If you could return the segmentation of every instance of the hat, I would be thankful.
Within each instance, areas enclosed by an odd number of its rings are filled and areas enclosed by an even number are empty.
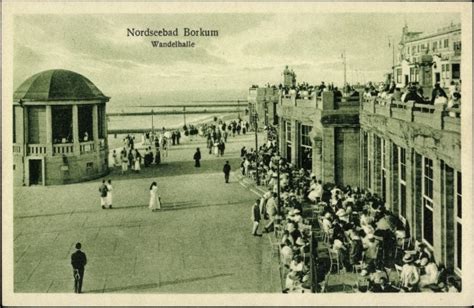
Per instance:
[[[403,258],[403,262],[408,263],[413,262],[413,256],[410,254],[405,254],[405,256]]]
[[[296,240],[296,245],[302,246],[306,245],[305,244],[301,237],[297,237],[299,238]]]
[[[302,212],[298,209],[294,209],[293,212],[296,214],[298,214]]]
[[[328,212],[323,216],[327,219],[328,219],[332,217],[331,213],[329,212]]]
[[[368,275],[368,271],[366,269],[362,269],[360,273],[360,275],[364,277]]]

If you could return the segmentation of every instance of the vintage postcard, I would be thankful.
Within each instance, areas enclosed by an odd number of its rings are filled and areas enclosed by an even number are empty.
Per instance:
[[[2,96],[2,263],[3,305],[412,305],[416,304],[467,305],[472,304],[472,180],[472,3],[264,3],[56,2],[8,2],[2,4]]]

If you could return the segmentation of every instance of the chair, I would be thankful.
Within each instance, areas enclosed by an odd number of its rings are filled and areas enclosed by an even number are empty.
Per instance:
[[[340,261],[340,256],[338,251],[331,248],[328,248],[328,253],[330,260],[330,267],[329,272],[331,272],[334,266],[336,267],[338,275],[340,273],[340,269],[342,265]]]
[[[357,273],[356,274],[361,272],[363,267],[364,267],[364,264],[362,260],[358,262],[360,263],[358,264],[354,264],[353,267],[353,273]]]
[[[328,283],[330,275],[330,270],[325,276],[324,280],[318,284],[321,286],[320,293],[326,293],[327,291]]]
[[[410,238],[406,238],[399,240],[397,240],[397,243],[395,251],[395,257],[398,256],[398,252],[400,251],[404,251],[408,249],[411,245],[411,238],[409,237]]]
[[[397,264],[394,265],[398,276],[398,283],[397,285],[398,287],[401,286],[401,278],[402,266],[401,266]]]

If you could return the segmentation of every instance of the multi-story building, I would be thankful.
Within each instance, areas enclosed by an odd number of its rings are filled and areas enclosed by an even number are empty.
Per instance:
[[[444,87],[448,87],[452,81],[459,83],[461,68],[460,64],[461,48],[461,24],[451,24],[432,33],[414,32],[410,32],[407,25],[403,29],[401,40],[399,44],[398,60],[394,67],[394,78],[396,83],[400,86],[405,86],[411,82],[418,82],[424,89],[425,96],[430,96],[430,90],[437,81]]]
[[[388,209],[399,216],[410,231],[412,239],[425,243],[433,252],[438,263],[443,263],[461,277],[462,270],[462,202],[461,129],[460,109],[445,110],[444,106],[420,105],[410,101],[406,103],[373,97],[366,101],[355,93],[348,98],[329,91],[303,97],[281,91],[276,108],[279,126],[279,147],[281,156],[292,162],[295,166],[310,169],[321,181],[362,187],[382,197]],[[256,100],[257,106],[265,100]]]
[[[451,110],[449,115],[442,106],[420,105],[409,102],[387,103],[378,97],[362,103],[359,116],[360,122],[360,186],[380,195],[385,200],[386,206],[400,217],[409,227],[412,238],[424,243],[433,251],[436,260],[454,270],[460,277],[462,270],[462,184],[460,120],[460,110]]]
[[[249,123],[254,123],[256,114],[258,117],[257,119],[259,127],[263,127],[269,125],[276,125],[278,122],[278,118],[276,115],[276,110],[279,99],[280,92],[278,88],[274,87],[266,86],[268,87],[250,87],[248,97]]]

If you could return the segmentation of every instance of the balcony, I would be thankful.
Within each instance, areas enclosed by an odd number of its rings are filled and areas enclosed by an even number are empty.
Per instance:
[[[53,144],[53,155],[62,155],[73,154],[74,150],[74,148],[73,143],[63,143],[59,144]]]
[[[95,146],[94,141],[89,141],[85,142],[81,142],[80,145],[80,153],[82,154],[94,152]]]
[[[28,155],[33,156],[42,156],[46,155],[46,145],[40,144],[28,144],[27,147],[27,151]]]
[[[409,101],[405,103],[400,101],[392,101],[380,98],[369,98],[363,102],[361,109],[365,112],[371,114],[376,114],[400,120],[422,124],[430,127],[436,129],[451,131],[456,132],[460,132],[461,116],[461,110],[458,108],[445,108],[445,106],[437,106],[426,104],[419,104]]]
[[[45,156],[49,155],[56,156],[68,156],[72,155],[92,153],[98,150],[101,151],[106,149],[107,145],[105,139],[99,139],[99,145],[97,149],[94,141],[80,142],[79,145],[79,153],[75,153],[74,148],[74,143],[63,143],[53,144],[49,147],[45,144],[26,144],[26,151],[28,156]],[[22,154],[22,144],[13,144],[13,154]]]

